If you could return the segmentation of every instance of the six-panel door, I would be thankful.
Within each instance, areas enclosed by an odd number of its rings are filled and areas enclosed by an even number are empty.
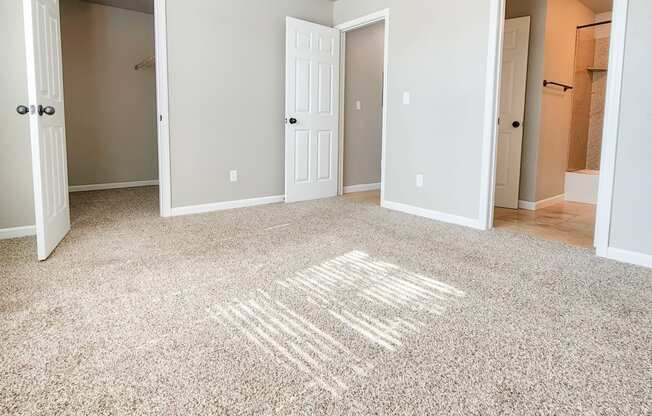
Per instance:
[[[286,53],[286,202],[292,202],[336,196],[338,187],[339,99],[340,32],[335,29],[292,18],[287,18]]]
[[[35,203],[35,217],[37,237],[38,260],[45,260],[70,230],[70,225],[65,126],[59,7],[59,0],[24,0],[25,28],[28,89],[30,104],[33,110],[30,116],[30,126]]]
[[[496,206],[514,209],[518,208],[521,162],[521,154],[523,138],[523,120],[524,116],[529,42],[530,17],[507,19],[505,26],[503,48],[502,75],[502,82],[500,100],[500,122],[497,146],[496,185],[495,202]]]

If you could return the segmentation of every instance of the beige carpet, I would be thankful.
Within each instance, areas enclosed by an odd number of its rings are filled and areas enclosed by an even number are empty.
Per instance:
[[[480,232],[384,210],[372,204],[339,198],[291,205],[280,204],[204,215],[165,219],[157,218],[156,188],[72,194],[73,231],[45,264],[35,262],[35,241],[31,238],[0,242],[0,414],[149,414],[288,415],[563,414],[648,415],[652,410],[652,271],[595,258],[589,251],[502,231]]]

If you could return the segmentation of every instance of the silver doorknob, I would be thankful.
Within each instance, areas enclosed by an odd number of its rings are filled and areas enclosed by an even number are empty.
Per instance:
[[[54,115],[56,111],[54,107],[50,106],[45,106],[39,105],[38,108],[38,114],[41,116],[45,114],[46,115],[50,116]]]
[[[25,115],[29,113],[30,111],[28,107],[24,105],[19,105],[16,109],[17,113],[21,115]]]

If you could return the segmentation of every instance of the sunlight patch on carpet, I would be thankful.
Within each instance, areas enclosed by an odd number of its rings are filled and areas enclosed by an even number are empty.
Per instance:
[[[232,332],[267,355],[278,364],[303,374],[308,381],[305,387],[308,391],[325,390],[336,398],[376,367],[374,361],[361,358],[366,350],[373,349],[391,354],[402,348],[411,336],[419,334],[431,319],[442,315],[450,305],[465,296],[464,292],[432,278],[410,272],[396,265],[374,259],[360,251],[352,251],[297,273],[289,278],[275,282],[284,289],[287,295],[299,300],[299,308],[292,309],[285,303],[261,290],[248,294],[246,300],[235,300],[229,304],[215,307],[213,317]]]

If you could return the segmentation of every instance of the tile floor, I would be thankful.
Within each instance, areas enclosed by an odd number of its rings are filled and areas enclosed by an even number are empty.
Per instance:
[[[537,211],[519,210],[496,208],[494,224],[497,229],[506,229],[542,238],[548,240],[565,242],[571,245],[588,248],[592,248],[593,246],[596,209],[595,205],[570,202],[564,202]]]

